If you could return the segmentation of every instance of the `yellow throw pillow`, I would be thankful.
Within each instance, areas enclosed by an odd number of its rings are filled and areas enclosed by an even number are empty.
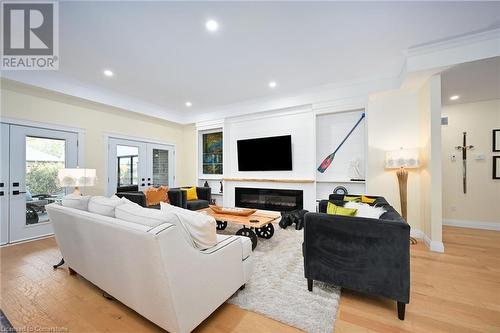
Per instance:
[[[347,208],[343,208],[345,207],[338,206],[330,202],[328,202],[327,209],[327,214],[334,215],[353,216],[355,216],[357,212],[357,209]]]
[[[357,196],[344,196],[343,201],[350,201],[357,202],[361,201],[361,197]]]
[[[362,203],[373,204],[376,200],[377,199],[366,197],[368,196],[362,195],[361,200]]]
[[[190,187],[192,188],[181,189],[187,192],[187,200],[198,200],[197,191],[196,192],[196,187]]]

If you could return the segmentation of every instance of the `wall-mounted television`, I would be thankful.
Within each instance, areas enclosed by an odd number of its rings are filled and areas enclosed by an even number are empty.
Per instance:
[[[259,138],[242,140],[237,140],[238,168],[239,171],[288,171],[292,170],[292,152],[291,135],[280,136]]]

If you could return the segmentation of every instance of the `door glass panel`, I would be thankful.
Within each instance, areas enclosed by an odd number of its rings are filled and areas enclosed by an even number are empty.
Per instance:
[[[138,190],[138,178],[139,148],[131,146],[117,145],[117,192]]]
[[[26,136],[26,143],[26,225],[30,225],[49,221],[48,216],[45,209],[45,205],[54,202],[65,194],[65,190],[58,185],[57,175],[59,170],[65,167],[65,148],[66,142],[62,139],[57,139],[34,137]]]
[[[168,172],[169,168],[169,151],[160,149],[153,149],[153,186],[169,185],[169,176]]]

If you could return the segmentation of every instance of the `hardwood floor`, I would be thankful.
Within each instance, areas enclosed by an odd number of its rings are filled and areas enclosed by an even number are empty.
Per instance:
[[[407,307],[405,322],[397,319],[395,302],[366,296],[343,290],[336,325],[337,332],[500,332],[500,232],[444,227],[445,254],[429,252],[422,242],[411,247],[411,292],[410,303]],[[162,332],[161,329],[118,302],[106,300],[98,289],[80,277],[69,275],[67,268],[53,270],[51,265],[59,261],[60,254],[53,238],[1,248],[1,289],[0,300],[2,309],[14,327],[39,327],[65,328],[71,332]],[[212,332],[216,333],[235,332],[299,332],[299,330],[229,304],[224,304],[195,330],[199,333]]]

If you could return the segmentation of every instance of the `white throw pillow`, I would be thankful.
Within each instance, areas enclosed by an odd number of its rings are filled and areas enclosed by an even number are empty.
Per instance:
[[[116,196],[113,196],[109,198],[102,196],[95,196],[90,199],[88,205],[88,211],[92,213],[111,217],[115,217],[115,208],[120,205],[128,203],[126,201],[121,199]]]
[[[115,210],[116,218],[125,221],[153,227],[153,228],[164,223],[168,223],[178,226],[187,243],[194,247],[197,247],[187,229],[181,222],[178,216],[172,212],[163,211],[155,209],[145,208],[135,203],[131,203],[118,206]]]
[[[86,211],[88,211],[88,207],[90,196],[84,196],[72,194],[71,194],[64,196],[62,199],[62,206],[81,210]]]
[[[186,231],[190,236],[196,247],[201,250],[211,248],[217,244],[216,226],[216,222],[214,218],[208,215],[184,209],[165,203],[160,203],[162,212],[172,214],[178,218],[178,223],[174,223],[179,227]]]
[[[381,215],[385,213],[386,211],[384,208],[380,207],[375,207],[368,205],[370,204],[355,202],[348,202],[343,206],[347,208],[357,209],[356,217],[361,217],[368,218],[379,219]]]
[[[122,220],[136,223],[152,227],[154,227],[164,223],[169,222],[167,214],[156,209],[150,209],[142,207],[140,205],[133,203],[127,203],[116,207],[115,212],[115,217]]]

